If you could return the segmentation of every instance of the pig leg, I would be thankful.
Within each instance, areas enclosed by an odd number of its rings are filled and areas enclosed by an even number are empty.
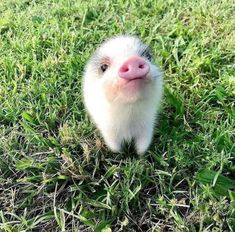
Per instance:
[[[112,131],[111,133],[107,133],[103,134],[104,139],[106,143],[110,149],[111,150],[114,152],[120,152],[121,150],[121,142],[122,142],[120,138],[115,134]]]
[[[136,150],[139,155],[143,155],[145,153],[149,146],[151,142],[152,138],[152,131],[149,127],[149,129],[144,131],[144,129],[140,134],[136,136],[135,141]]]

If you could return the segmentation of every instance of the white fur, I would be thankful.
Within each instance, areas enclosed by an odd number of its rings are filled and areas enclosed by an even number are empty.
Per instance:
[[[155,64],[144,58],[150,66],[150,71],[148,75],[149,82],[139,91],[130,91],[120,84],[120,78],[118,75],[118,70],[123,62],[131,56],[135,55],[139,55],[140,51],[146,47],[137,37],[127,36],[120,36],[111,39],[102,44],[97,50],[95,54],[90,60],[86,66],[83,82],[83,91],[85,105],[91,117],[101,132],[106,143],[111,150],[115,152],[121,151],[122,143],[134,139],[136,148],[138,154],[142,154],[146,151],[150,144],[152,139],[154,124],[155,120],[162,96],[163,84],[163,79],[161,73]],[[104,57],[108,57],[111,61],[111,66],[103,73],[100,72],[99,60]]]

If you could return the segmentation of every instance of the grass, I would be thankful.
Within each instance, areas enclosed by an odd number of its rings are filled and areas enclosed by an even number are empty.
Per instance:
[[[121,1],[81,1],[65,0],[57,1],[1,0],[0,5],[0,186],[0,231],[94,231],[98,232],[127,231],[235,231],[235,88],[235,4],[233,0],[167,1],[163,0]],[[151,147],[145,156],[141,158],[128,149],[121,154],[113,154],[108,150],[99,134],[87,116],[81,98],[81,81],[84,65],[96,46],[107,37],[123,33],[139,35],[146,43],[150,44],[155,57],[165,74],[165,95],[159,120]]]

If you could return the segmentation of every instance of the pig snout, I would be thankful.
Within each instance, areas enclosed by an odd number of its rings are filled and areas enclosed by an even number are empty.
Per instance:
[[[149,64],[142,58],[138,56],[133,56],[126,60],[121,66],[118,72],[120,78],[126,79],[127,80],[142,79],[146,77],[149,72],[150,68]]]

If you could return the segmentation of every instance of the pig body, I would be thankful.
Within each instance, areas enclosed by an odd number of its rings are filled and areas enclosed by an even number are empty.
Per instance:
[[[83,92],[85,105],[89,113],[102,135],[106,143],[111,150],[115,152],[120,152],[124,141],[129,141],[134,140],[137,153],[143,154],[150,145],[153,133],[154,125],[162,96],[163,82],[162,76],[158,68],[153,62],[147,46],[140,41],[137,37],[129,36],[120,36],[111,39],[103,43],[96,51],[86,65],[83,82]]]

